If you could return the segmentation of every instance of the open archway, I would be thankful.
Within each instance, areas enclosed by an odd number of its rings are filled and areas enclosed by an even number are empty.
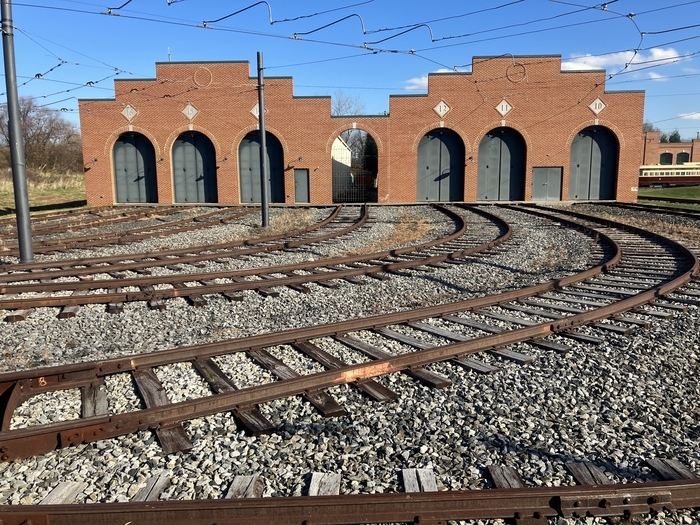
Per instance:
[[[448,129],[436,129],[427,133],[421,140],[418,146],[417,157],[417,201],[463,201],[464,189],[464,162],[465,148],[462,140],[457,133]]]
[[[333,202],[339,203],[366,202],[377,202],[378,147],[375,140],[369,133],[360,129],[350,129],[341,133],[334,141],[331,149],[332,163],[332,194]]]
[[[157,192],[155,152],[152,143],[143,134],[132,132],[121,134],[113,146],[113,162],[115,193],[115,203],[158,203]]]
[[[182,203],[217,203],[217,185],[215,149],[210,139],[203,134],[195,131],[189,131],[180,135],[175,141],[172,148],[172,159],[173,179],[175,202]]]

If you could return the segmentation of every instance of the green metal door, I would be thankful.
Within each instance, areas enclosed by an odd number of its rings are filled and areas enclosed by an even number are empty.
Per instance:
[[[261,190],[260,175],[261,171],[260,158],[260,135],[258,131],[254,131],[246,135],[239,146],[239,167],[240,189],[240,199],[242,203],[261,202]],[[267,131],[266,136],[266,146],[267,154],[266,161],[269,169],[268,192],[270,202],[285,202],[283,151],[280,141],[273,135]]]
[[[309,169],[294,169],[295,200],[298,203],[309,203]]]
[[[575,137],[571,147],[570,157],[569,200],[611,200],[615,198],[619,147],[615,135],[607,129],[600,126],[593,126],[584,129]]]
[[[113,148],[113,154],[115,189],[115,202],[120,203],[157,203],[156,165],[154,148],[146,137],[138,133],[128,133],[120,136]]]
[[[561,200],[561,191],[562,167],[534,167],[532,177],[532,200],[549,201],[557,201]]]
[[[463,201],[464,187],[464,145],[460,137],[453,131],[446,129],[438,129],[427,133],[421,140],[418,147],[417,174],[417,201]]]
[[[477,182],[477,200],[524,200],[526,148],[524,140],[518,132],[510,128],[499,128],[489,132],[482,140],[479,147]]]
[[[214,203],[218,200],[217,191],[215,148],[209,138],[199,132],[187,132],[177,137],[172,150],[175,201],[179,203]]]

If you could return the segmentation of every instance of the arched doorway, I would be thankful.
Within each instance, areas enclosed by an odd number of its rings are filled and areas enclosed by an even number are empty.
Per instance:
[[[257,130],[247,134],[241,142],[239,148],[240,202],[245,203],[260,203],[262,199],[261,193],[260,134]],[[284,177],[284,156],[281,142],[272,134],[266,131],[266,160],[269,171],[268,188],[269,202],[285,202]]]
[[[378,149],[376,142],[370,134],[360,129],[351,129],[343,132],[336,138],[332,146],[331,154],[332,158],[332,197],[334,203],[377,202]]]
[[[113,151],[113,163],[115,187],[115,203],[154,203],[158,201],[157,194],[155,151],[150,141],[143,134],[130,132],[121,135],[114,144]]]
[[[429,132],[422,138],[418,146],[417,161],[417,201],[463,201],[464,189],[464,156],[465,152],[464,143],[457,133],[448,129],[437,129]]]
[[[677,154],[676,159],[676,164],[680,165],[689,162],[690,156],[688,152],[682,152]]]
[[[667,152],[660,154],[660,159],[659,164],[662,165],[672,165],[673,163],[673,154],[668,152]]]
[[[615,198],[619,148],[617,139],[611,131],[601,126],[590,126],[579,132],[572,142],[570,158],[569,193],[569,200],[611,200]]]
[[[522,136],[514,128],[500,127],[488,132],[481,142],[479,148],[477,184],[477,200],[523,200],[525,192],[526,152],[526,145]]]
[[[198,202],[205,203],[212,203],[217,202],[217,186],[215,149],[210,139],[200,132],[189,131],[182,134],[175,140],[172,150],[172,159],[175,202],[182,203]]]

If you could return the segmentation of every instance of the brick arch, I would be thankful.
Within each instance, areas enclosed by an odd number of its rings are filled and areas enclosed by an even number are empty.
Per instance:
[[[526,129],[520,125],[506,120],[506,125],[502,126],[501,121],[496,121],[492,124],[484,126],[475,137],[474,146],[472,150],[474,152],[478,152],[479,146],[487,133],[492,130],[502,127],[510,128],[518,132],[523,138],[525,142],[527,152],[532,151],[532,141],[530,136]]]
[[[348,126],[338,126],[332,131],[326,144],[326,153],[331,154],[332,145],[336,138],[343,132],[347,130],[356,129],[366,132],[371,135],[377,145],[378,154],[384,154],[384,145],[380,135],[380,132],[371,126],[361,126],[359,125],[355,128],[352,127],[352,123]]]
[[[164,145],[164,149],[169,146],[168,153],[172,152],[172,146],[177,137],[189,131],[193,131],[201,133],[207,137],[211,141],[215,148],[215,152],[219,153],[223,152],[221,145],[215,134],[206,128],[193,125],[189,125],[176,128],[168,135]]]
[[[148,138],[152,144],[157,156],[161,147],[158,141],[154,135],[145,129],[131,125],[132,126],[127,125],[116,129],[110,134],[105,142],[103,154],[112,161],[112,155],[115,142],[122,134],[131,132],[138,133]]]
[[[418,146],[423,137],[430,131],[441,129],[447,129],[456,133],[463,141],[465,148],[465,156],[472,153],[472,147],[468,139],[466,134],[462,128],[458,126],[440,126],[439,123],[436,125],[427,125],[418,130],[411,148],[412,153],[416,154],[418,150]]]
[[[259,130],[259,126],[254,125],[250,125],[243,128],[233,137],[231,147],[230,153],[233,157],[231,158],[237,158],[239,145],[243,139],[248,133]],[[266,132],[269,132],[277,138],[282,146],[284,156],[290,151],[289,147],[281,131],[275,128],[266,125]]]
[[[587,128],[597,126],[607,128],[616,138],[621,151],[625,145],[624,134],[620,129],[611,122],[598,119],[598,123],[587,123],[579,125],[573,129],[569,134],[565,145],[566,149],[570,151],[574,138],[578,133]]]

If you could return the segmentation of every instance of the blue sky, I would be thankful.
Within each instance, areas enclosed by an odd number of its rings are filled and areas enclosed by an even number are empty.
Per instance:
[[[597,4],[581,0],[487,0],[480,2],[432,2],[428,0],[271,0],[267,2],[215,0],[116,0],[111,4],[85,0],[12,0],[19,96],[37,96],[37,103],[59,111],[77,124],[77,98],[113,98],[113,78],[154,78],[155,62],[244,60],[251,63],[251,76],[255,76],[256,52],[263,51],[266,76],[293,76],[296,95],[334,95],[338,92],[360,99],[367,114],[388,112],[389,94],[426,93],[427,73],[441,71],[469,71],[473,56],[516,55],[562,55],[563,69],[605,69],[610,77],[607,90],[646,90],[645,119],[667,132],[678,129],[684,139],[695,138],[700,131],[700,0],[613,0]]]

